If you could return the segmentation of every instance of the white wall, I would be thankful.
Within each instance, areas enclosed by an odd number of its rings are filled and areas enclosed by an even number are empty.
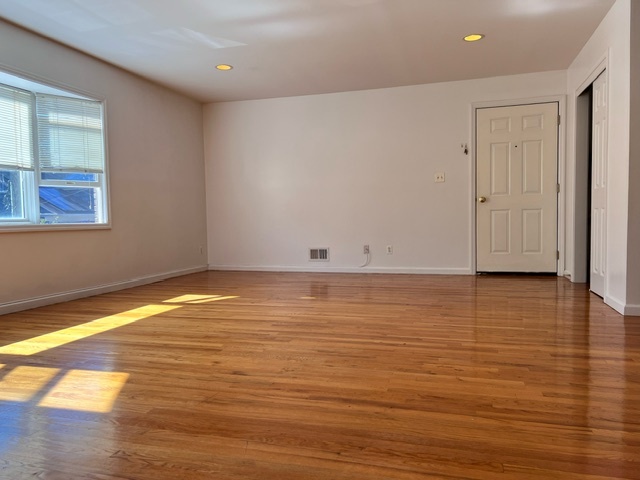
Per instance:
[[[640,4],[636,1],[631,4],[631,82],[631,102],[630,131],[635,133],[631,136],[630,149],[629,188],[629,209],[628,213],[629,231],[627,250],[628,260],[627,283],[627,312],[640,316],[640,134],[640,75]]]
[[[211,268],[354,271],[363,262],[362,245],[370,244],[373,255],[368,271],[443,273],[470,273],[472,269],[473,155],[463,155],[460,143],[471,143],[471,105],[475,102],[529,98],[563,94],[566,90],[566,72],[550,72],[497,78],[324,95],[212,104],[205,106],[205,152],[207,179],[209,258]],[[330,247],[332,261],[327,264],[307,262],[308,247]],[[434,184],[434,173],[446,172],[446,183]],[[393,255],[385,255],[385,245],[393,245]]]
[[[202,107],[199,103],[84,55],[0,21],[0,65],[106,99],[110,180],[112,230],[0,233],[0,313],[66,298],[65,293],[80,290],[86,293],[97,287],[109,285],[113,288],[136,279],[147,280],[204,267],[207,255],[200,253],[199,245],[206,246],[206,229],[202,123]]]
[[[607,213],[608,217],[607,233],[607,270],[605,286],[605,302],[621,312],[625,311],[627,292],[627,233],[629,209],[629,156],[630,134],[629,120],[630,108],[630,0],[618,0],[570,67],[567,73],[568,109],[572,114],[575,110],[575,100],[585,82],[592,78],[598,67],[605,58],[608,62],[609,100],[609,155]],[[569,115],[570,124],[568,129],[567,180],[567,219],[566,230],[568,261],[565,269],[570,275],[573,270],[573,225],[574,211],[573,207],[574,181],[572,175],[575,170],[575,132],[574,123]]]

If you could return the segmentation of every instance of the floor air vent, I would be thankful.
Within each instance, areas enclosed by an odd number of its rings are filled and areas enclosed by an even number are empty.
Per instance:
[[[329,262],[329,248],[309,248],[309,261],[325,262]]]

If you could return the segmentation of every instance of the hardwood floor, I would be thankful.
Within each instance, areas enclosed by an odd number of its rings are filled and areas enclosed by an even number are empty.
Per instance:
[[[10,480],[32,479],[281,479],[640,479],[640,318],[622,317],[582,287],[554,277],[486,276],[474,277],[206,272],[124,291],[0,317],[0,478]]]

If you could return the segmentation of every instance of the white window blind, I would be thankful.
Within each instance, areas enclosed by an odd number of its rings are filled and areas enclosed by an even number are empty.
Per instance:
[[[30,93],[11,87],[0,85],[0,168],[27,170],[33,170],[32,131],[31,127],[32,109],[32,98]]]
[[[95,101],[48,95],[38,94],[36,101],[37,123],[40,168],[44,171],[56,171],[104,173],[104,153],[102,107],[101,103]]]

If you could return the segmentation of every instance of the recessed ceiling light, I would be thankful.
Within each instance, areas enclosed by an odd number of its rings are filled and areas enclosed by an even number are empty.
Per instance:
[[[475,42],[483,39],[486,36],[483,34],[471,34],[464,37],[464,41],[469,42]]]
[[[233,69],[233,66],[226,64],[217,64],[215,68],[222,71],[228,71]]]

